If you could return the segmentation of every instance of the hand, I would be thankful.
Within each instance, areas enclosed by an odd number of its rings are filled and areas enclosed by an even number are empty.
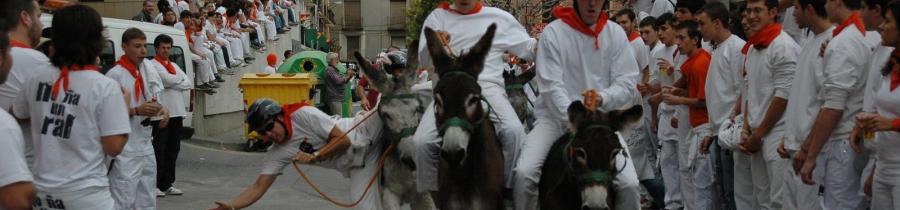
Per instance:
[[[762,145],[762,140],[760,136],[756,134],[759,132],[755,132],[751,134],[749,133],[742,133],[742,141],[739,146],[740,150],[745,153],[749,154],[753,154],[759,151]]]
[[[163,108],[161,112],[162,114],[162,118],[159,123],[159,127],[162,128],[166,128],[169,122],[169,117],[170,119],[169,113],[167,109]]]
[[[863,130],[867,132],[888,131],[892,130],[892,119],[884,117],[880,115],[873,113],[861,113],[857,115],[857,124],[862,124]]]
[[[778,153],[781,158],[786,159],[790,158],[790,157],[787,151],[784,147],[784,143],[782,142],[779,146],[777,150]]]
[[[661,72],[667,75],[671,75],[672,65],[668,60],[662,58],[658,58],[658,62],[657,65],[658,65]]]
[[[302,164],[309,164],[314,163],[316,158],[315,155],[308,153],[302,152],[298,152],[298,154],[292,159]]]
[[[679,122],[677,118],[673,117],[670,121],[671,127],[675,128],[679,128],[678,127]]]
[[[673,105],[678,105],[683,104],[681,99],[683,98],[681,97],[670,94],[666,93],[668,94],[663,94],[663,101],[668,104]]]
[[[712,142],[712,139],[709,137],[705,137],[702,141],[700,145],[700,154],[705,154],[703,155],[709,154],[709,148]]]
[[[159,103],[153,102],[145,102],[137,107],[136,109],[135,107],[136,115],[152,117],[153,116],[157,116],[162,109],[162,107]]]
[[[816,165],[816,160],[812,159],[807,159],[803,165],[800,171],[800,175],[803,182],[808,185],[812,185],[816,183],[815,182],[812,177],[813,170],[815,169]]]
[[[646,83],[641,82],[643,83],[637,83],[637,89],[642,96],[647,94],[649,91],[649,85]]]
[[[353,78],[351,77],[355,76],[356,72],[352,70],[347,70],[347,74],[348,78]]]
[[[370,110],[370,108],[371,108],[367,99],[364,98],[360,100],[360,104],[363,110],[366,111]]]
[[[798,176],[803,165],[806,161],[807,157],[807,154],[805,150],[801,149],[801,150],[797,152],[794,156],[792,165],[795,172]]]
[[[232,210],[237,209],[229,205],[222,202],[216,201],[215,203],[217,206],[213,208],[207,209],[210,210]]]
[[[862,153],[861,140],[865,138],[862,135],[863,132],[861,127],[859,125],[861,124],[857,123],[857,127],[856,125],[852,130],[851,135],[849,141],[850,145],[854,152],[858,153]]]

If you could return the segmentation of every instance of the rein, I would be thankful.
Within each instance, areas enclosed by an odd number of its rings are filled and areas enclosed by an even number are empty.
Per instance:
[[[624,165],[613,173],[608,172],[610,171],[600,170],[592,170],[587,172],[587,173],[577,177],[579,181],[586,182],[606,183],[610,182],[619,174],[624,171],[626,164],[622,164]],[[570,133],[569,138],[563,148],[563,159],[564,163],[568,166],[567,169],[570,173],[574,171],[570,162],[575,153],[574,149],[571,145],[575,138],[578,133]],[[585,130],[590,129],[601,129],[609,131],[614,133],[615,130],[610,127],[610,126],[598,124],[586,126]],[[613,157],[617,155],[622,153],[622,149],[620,149],[612,155]]]
[[[486,111],[481,118],[474,122],[470,122],[462,118],[458,117],[454,117],[450,118],[446,121],[439,125],[439,130],[445,130],[450,127],[458,127],[466,130],[474,134],[474,129],[482,124],[490,115],[494,110],[492,106],[484,97],[480,97],[479,100],[485,103],[488,107]],[[478,81],[477,79],[467,73],[460,71],[453,71],[449,72],[444,75],[456,75],[461,76],[465,78]]]

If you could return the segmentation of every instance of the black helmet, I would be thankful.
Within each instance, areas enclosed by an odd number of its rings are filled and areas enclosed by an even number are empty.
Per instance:
[[[258,133],[262,133],[266,126],[274,121],[277,116],[282,113],[282,108],[277,102],[272,99],[266,98],[262,98],[255,101],[248,109],[246,122],[248,123],[248,127],[250,131],[255,131]]]
[[[391,65],[386,65],[386,68],[389,70],[401,69],[406,68],[407,64],[407,61],[406,54],[401,51],[394,51],[396,52],[391,52],[386,54],[386,57],[391,61]]]

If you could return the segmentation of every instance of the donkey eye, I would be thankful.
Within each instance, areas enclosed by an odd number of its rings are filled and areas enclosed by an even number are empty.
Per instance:
[[[586,159],[587,158],[587,154],[586,151],[582,148],[578,148],[573,152],[576,154],[574,154],[576,158],[582,158]]]
[[[473,106],[480,102],[480,96],[474,96],[476,97],[471,97],[467,102],[467,103],[469,106]]]

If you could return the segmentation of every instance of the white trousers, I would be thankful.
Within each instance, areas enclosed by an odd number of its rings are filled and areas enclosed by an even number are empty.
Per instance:
[[[685,196],[685,201],[688,209],[704,210],[717,209],[715,204],[719,201],[718,196],[713,194],[714,178],[712,164],[712,153],[703,155],[699,153],[699,146],[702,140],[710,135],[709,130],[709,124],[703,124],[691,129],[689,138],[679,142],[678,147],[679,158],[686,159],[686,162],[679,162],[682,185],[682,191]],[[681,158],[681,156],[687,156],[687,158]]]
[[[873,181],[872,190],[872,204],[871,209],[875,210],[880,209],[900,209],[900,183],[893,183],[884,179],[883,177],[879,177],[879,173],[877,171]]]
[[[377,162],[381,155],[383,143],[381,137],[383,125],[379,116],[376,113],[347,135],[352,145],[343,153],[334,159],[316,164],[319,166],[334,169],[341,172],[344,176],[349,178],[350,192],[344,200],[355,200],[366,193],[362,201],[352,209],[359,210],[381,210],[381,188],[379,178],[374,182],[368,192],[366,192],[366,186],[377,169]],[[356,113],[353,118],[342,118],[334,125],[343,131],[347,131],[355,124],[364,118],[364,112]]]
[[[213,45],[209,45],[209,50],[213,52],[214,54],[214,60],[218,69],[221,70],[227,69],[227,66],[225,60],[224,54],[222,50],[221,46],[220,46],[216,44],[211,44]]]
[[[252,57],[251,47],[250,42],[249,32],[240,32],[241,36],[240,39],[242,40],[243,48],[245,56]]]
[[[129,210],[136,209],[141,210],[145,209],[150,210],[156,209],[156,197],[155,193],[156,187],[156,164],[155,155],[150,155],[131,157],[127,155],[120,155],[116,157],[109,175],[110,183],[110,190],[112,197],[115,202],[115,209],[120,210]]]
[[[759,205],[756,203],[753,191],[753,181],[751,167],[750,156],[739,151],[732,151],[734,166],[734,178],[734,197],[736,210],[754,210],[759,209]]]
[[[830,140],[825,144],[817,158],[816,168],[813,174],[816,182],[822,184],[825,189],[823,201],[825,209],[848,210],[865,209],[865,200],[861,190],[860,176],[866,163],[863,155],[858,154],[852,150],[848,140],[843,139],[841,140]]]
[[[240,38],[228,37],[227,36],[223,37],[220,36],[220,40],[224,40],[227,44],[229,46],[228,50],[229,54],[233,60],[243,61],[244,59],[244,53],[242,41]]]
[[[265,29],[266,33],[265,33],[267,42],[268,41],[274,41],[274,40],[277,35],[277,31],[275,22],[268,16],[262,16],[264,17],[262,21],[260,22],[265,25]]]
[[[679,209],[684,207],[683,202],[682,186],[679,165],[678,141],[665,140],[667,141],[661,141],[662,149],[660,153],[660,164],[663,182],[665,187],[665,205],[666,209]]]
[[[200,59],[199,57],[193,61],[197,64],[195,70],[196,76],[195,80],[198,81],[194,84],[202,84],[214,81],[215,79],[213,72],[214,67],[212,65],[211,59],[210,61],[208,56],[207,59]]]
[[[526,137],[523,126],[519,120],[506,95],[505,88],[494,84],[480,82],[482,89],[482,95],[493,108],[490,119],[494,126],[503,150],[505,186],[510,188],[512,184],[512,170],[519,155],[518,155],[522,143]],[[419,192],[438,191],[438,165],[440,161],[441,148],[440,144],[442,140],[439,136],[435,119],[434,105],[433,102],[428,107],[422,117],[414,136],[414,140],[416,151],[414,158],[416,166],[417,186]]]
[[[790,210],[819,210],[824,208],[820,204],[818,193],[820,185],[807,185],[803,183],[801,178],[793,168],[791,165],[785,168],[784,180],[783,183],[785,187],[783,195],[783,209]],[[793,159],[797,151],[789,151]]]
[[[773,131],[763,138],[763,145],[760,152],[750,155],[751,170],[754,188],[754,195],[758,209],[767,210],[778,210],[783,209],[784,184],[784,172],[786,167],[792,167],[790,160],[781,158],[777,154],[777,148],[783,138],[783,131]]]
[[[104,186],[105,187],[91,187],[86,189],[70,192],[59,193],[49,192],[37,192],[37,197],[32,206],[35,209],[60,210],[58,209],[73,210],[114,210],[114,202],[109,188]]]

